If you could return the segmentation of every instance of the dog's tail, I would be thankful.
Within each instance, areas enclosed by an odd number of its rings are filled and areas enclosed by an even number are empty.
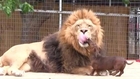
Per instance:
[[[130,65],[134,63],[134,62],[129,63],[126,61],[125,61],[127,65]]]

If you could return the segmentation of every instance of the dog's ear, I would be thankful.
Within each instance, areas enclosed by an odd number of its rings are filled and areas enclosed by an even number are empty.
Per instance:
[[[101,56],[102,55],[98,52],[96,52],[95,55],[97,58]]]

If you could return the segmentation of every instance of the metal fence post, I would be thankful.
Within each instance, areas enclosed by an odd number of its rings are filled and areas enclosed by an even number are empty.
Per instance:
[[[61,28],[62,24],[62,14],[63,13],[59,13],[59,30]],[[59,11],[61,12],[62,10],[62,0],[59,0]]]

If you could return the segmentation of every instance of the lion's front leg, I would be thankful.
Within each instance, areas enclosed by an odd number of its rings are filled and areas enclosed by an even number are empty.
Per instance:
[[[4,67],[0,67],[0,75],[4,75],[8,74],[8,69],[11,67],[9,66],[2,66]]]
[[[8,75],[21,76],[26,72],[22,70],[19,70],[19,69],[23,64],[25,62],[19,62],[21,61],[17,62],[12,63],[12,64],[8,70],[7,73],[8,71]]]
[[[74,74],[86,75],[90,75],[91,71],[92,73],[93,67],[91,66],[86,66],[84,67],[80,67],[72,69],[71,73]]]
[[[17,58],[13,59],[12,58],[12,62],[9,62],[10,66],[10,68],[8,70],[8,75],[21,76],[25,73],[25,70],[21,70],[21,69],[25,64],[26,63],[28,58],[27,57],[26,55],[20,56],[22,55],[17,55]]]

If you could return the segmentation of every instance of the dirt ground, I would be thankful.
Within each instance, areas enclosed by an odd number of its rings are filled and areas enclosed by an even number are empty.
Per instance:
[[[60,73],[62,74],[58,73],[36,73],[30,72],[26,73],[21,77],[7,76],[0,76],[0,79],[140,79],[140,62],[137,62],[133,60],[129,60],[128,62],[134,61],[135,62],[131,65],[126,65],[126,67],[124,71],[124,73],[121,77],[109,76],[111,75],[105,76],[86,76],[78,75],[64,74]]]

